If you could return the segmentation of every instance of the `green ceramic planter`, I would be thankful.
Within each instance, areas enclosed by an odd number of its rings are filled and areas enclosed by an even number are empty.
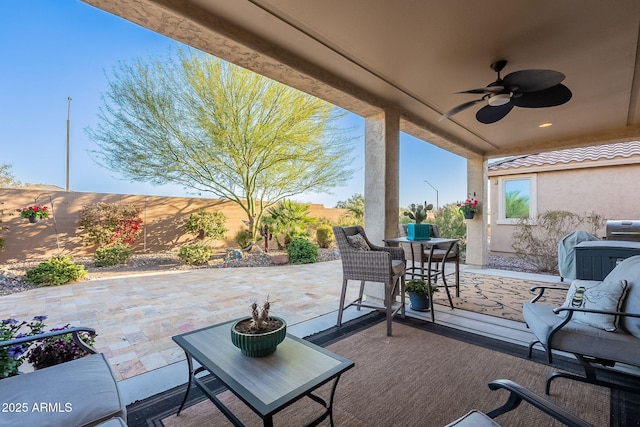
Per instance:
[[[231,330],[231,339],[233,344],[240,349],[243,355],[250,357],[265,357],[275,352],[277,347],[286,337],[286,323],[284,319],[273,316],[270,318],[282,321],[282,327],[274,331],[260,334],[247,334],[236,331],[235,326],[239,323],[251,317],[240,319],[233,323]]]

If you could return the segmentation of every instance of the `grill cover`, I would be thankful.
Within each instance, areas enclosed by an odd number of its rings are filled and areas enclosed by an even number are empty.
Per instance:
[[[576,271],[575,250],[575,246],[584,241],[588,241],[601,240],[597,237],[583,230],[578,230],[569,234],[560,240],[558,247],[558,268],[561,278],[565,279],[573,280],[577,278]]]
[[[610,220],[606,222],[606,236],[607,240],[616,240],[640,242],[640,220]]]

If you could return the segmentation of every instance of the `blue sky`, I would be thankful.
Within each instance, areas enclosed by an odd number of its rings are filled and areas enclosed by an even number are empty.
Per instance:
[[[89,151],[96,148],[85,132],[87,127],[95,127],[102,94],[107,90],[107,77],[120,61],[129,62],[139,57],[162,56],[177,42],[83,3],[73,0],[1,0],[0,5],[0,39],[3,49],[3,65],[0,69],[0,81],[2,85],[0,108],[0,163],[11,163],[14,176],[22,182],[51,184],[65,188],[66,166],[66,129],[68,97],[72,98],[70,112],[70,187],[71,191],[179,196],[192,196],[180,186],[156,186],[141,182],[130,182],[99,166],[91,159]],[[436,204],[436,191],[423,181],[428,180],[438,191],[439,205],[466,199],[466,160],[408,135],[400,134],[400,206],[426,201]],[[350,114],[343,120],[359,138],[354,151],[356,172],[348,185],[334,189],[333,194],[306,194],[296,197],[297,201],[319,203],[330,207],[356,193],[364,193],[364,118]]]

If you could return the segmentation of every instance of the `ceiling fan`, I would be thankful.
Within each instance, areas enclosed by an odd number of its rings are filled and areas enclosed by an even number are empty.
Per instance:
[[[500,73],[507,64],[507,60],[501,60],[491,64],[491,68],[498,74],[497,80],[491,83],[487,87],[463,91],[458,93],[482,94],[481,98],[458,105],[441,116],[439,120],[445,120],[462,111],[479,103],[486,102],[488,103],[476,113],[476,119],[480,122],[486,124],[494,123],[505,117],[515,106],[529,108],[542,108],[561,105],[569,101],[573,94],[565,85],[561,84],[565,77],[563,73],[552,70],[535,69],[512,72],[501,79]]]

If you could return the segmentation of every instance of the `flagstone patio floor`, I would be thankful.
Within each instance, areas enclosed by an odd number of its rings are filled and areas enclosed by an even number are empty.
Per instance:
[[[272,304],[272,314],[287,319],[290,332],[300,336],[306,336],[335,324],[342,281],[342,266],[339,260],[312,264],[243,268],[214,268],[127,276],[105,279],[98,279],[55,287],[40,288],[0,297],[0,317],[27,320],[39,315],[47,315],[47,327],[57,327],[68,324],[95,328],[98,334],[95,344],[96,349],[107,356],[119,381],[130,379],[184,361],[184,352],[170,339],[174,335],[248,315],[251,302],[263,302],[267,297]],[[436,308],[436,319],[438,323],[470,329],[478,333],[491,334],[524,343],[530,339],[530,334],[522,323],[484,316],[462,310],[453,310],[443,306]],[[474,270],[476,273],[509,275],[541,280],[541,276],[497,270]],[[348,299],[356,299],[358,287],[355,283],[348,289]],[[350,308],[345,320],[365,313]],[[424,314],[407,310],[407,314],[428,319]],[[491,324],[507,330],[492,331]]]

